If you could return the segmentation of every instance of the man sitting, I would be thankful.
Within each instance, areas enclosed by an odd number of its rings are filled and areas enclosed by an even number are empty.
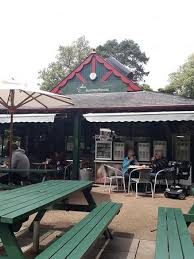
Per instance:
[[[28,169],[30,168],[30,163],[28,158],[25,153],[25,150],[24,150],[20,148],[15,144],[13,144],[12,147],[12,151],[13,151],[12,155],[11,166],[12,169],[17,169],[17,172],[14,172],[13,175],[13,183],[17,184],[18,185],[22,182],[28,181],[29,179],[29,173]],[[19,169],[22,169],[20,172]]]
[[[162,170],[168,167],[168,161],[163,157],[162,152],[158,151],[156,151],[154,157],[151,159],[152,163],[152,169],[150,173],[150,176],[151,180],[155,179],[156,174],[161,170]],[[160,174],[159,172],[158,179],[163,178],[164,174],[162,173]]]

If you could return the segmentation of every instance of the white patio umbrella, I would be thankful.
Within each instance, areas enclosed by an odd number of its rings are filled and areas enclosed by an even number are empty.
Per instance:
[[[9,166],[11,167],[12,150],[13,130],[13,118],[14,114],[18,112],[24,113],[42,112],[64,111],[67,106],[73,105],[71,98],[60,95],[54,94],[49,92],[38,90],[34,91],[30,89],[25,85],[12,80],[13,81],[0,81],[0,110],[5,111],[10,114],[10,126],[9,139],[10,143],[9,150]]]

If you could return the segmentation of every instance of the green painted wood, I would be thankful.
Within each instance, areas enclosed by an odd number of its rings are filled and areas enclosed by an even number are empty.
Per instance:
[[[157,230],[156,247],[155,259],[163,259],[168,258],[169,254],[168,249],[167,226],[166,212],[165,208],[162,208],[162,207],[158,209],[158,217]]]
[[[174,213],[174,209],[172,208],[166,208],[167,219],[168,231],[169,250],[170,259],[184,259],[182,253],[181,245],[178,232],[176,221]]]
[[[194,214],[194,205],[193,205],[188,212],[188,214]]]
[[[194,222],[194,214],[184,214],[184,218],[187,223],[190,223]]]
[[[76,259],[78,254],[80,258],[85,255],[89,248],[93,245],[96,240],[106,229],[113,219],[118,213],[121,207],[121,205],[115,204],[109,211],[109,213],[104,216],[100,221],[98,225],[96,225],[84,239],[79,244],[72,252],[73,253],[69,254],[67,258],[70,259]],[[61,253],[61,257],[58,257],[60,256],[56,254],[53,258],[58,259],[63,258],[63,253]],[[63,251],[64,253],[64,250],[60,250]]]
[[[17,240],[14,234],[11,230],[11,229],[8,225],[0,223],[0,237],[3,244],[8,257],[6,258],[9,259],[25,259],[24,255],[23,255],[22,251],[17,242]]]
[[[181,243],[183,253],[184,257],[182,258],[186,259],[189,259],[194,258],[194,249],[190,234],[189,234],[187,226],[183,215],[180,209],[174,209],[174,211],[176,219],[178,230],[179,236]]]
[[[5,214],[8,213],[7,210],[12,211],[19,206],[25,207],[23,206],[30,204],[31,204],[38,199],[43,195],[45,196],[51,194],[51,193],[55,194],[56,191],[61,187],[65,188],[63,187],[65,186],[61,183],[56,184],[58,185],[50,186],[45,190],[36,190],[33,192],[26,194],[28,195],[23,194],[20,196],[13,197],[8,199],[3,202],[1,202],[0,211],[0,216]],[[70,186],[72,186],[71,184]]]
[[[57,240],[43,252],[38,256],[37,255],[36,259],[42,259],[49,258],[59,250],[69,241],[78,233],[84,229],[84,227],[92,221],[95,216],[99,213],[107,206],[109,202],[102,202],[100,205],[91,212],[83,219],[70,230]]]
[[[74,226],[71,230],[66,233],[36,258],[37,259],[56,258],[60,259],[61,258],[65,258],[86,238],[90,235],[89,240],[86,241],[81,253],[85,253],[93,243],[103,231],[112,220],[121,208],[121,204],[117,204],[110,202],[103,202],[96,208],[91,212],[79,223]],[[80,258],[79,256],[76,258]]]
[[[19,192],[19,193],[26,192],[26,188],[29,192],[32,188],[34,191],[34,188],[39,188],[41,185],[41,189],[42,188],[49,183],[53,182],[55,181],[46,181],[42,183],[39,183],[35,184],[22,187],[19,189],[15,189],[2,192],[0,192],[0,201],[4,200],[7,197],[13,197],[15,195]]]
[[[66,185],[64,180],[64,189],[62,184],[61,186],[60,184],[60,188],[57,188],[55,193],[52,193],[44,195],[44,193],[41,193],[40,197],[29,204],[24,204],[24,206],[21,204],[14,208],[13,211],[6,211],[6,215],[4,210],[1,215],[1,208],[0,211],[0,221],[6,223],[12,224],[17,221],[27,216],[28,216],[37,211],[47,207],[58,201],[62,200],[67,197],[71,194],[77,191],[80,191],[91,186],[93,182],[87,181],[72,181],[72,184],[67,186],[69,187],[65,189]]]
[[[28,188],[24,190],[23,191],[23,187],[19,189],[22,191],[15,192],[10,194],[11,195],[3,196],[3,198],[0,194],[0,201],[1,205],[3,205],[9,203],[13,201],[14,202],[19,199],[21,199],[21,200],[26,197],[29,197],[29,199],[32,195],[37,194],[44,193],[48,191],[48,187],[49,185],[49,189],[54,188],[61,185],[62,183],[58,182],[60,183],[54,183],[46,184],[43,186],[32,186],[32,188]]]
[[[73,176],[72,174],[73,179],[79,179],[80,161],[80,143],[81,125],[81,118],[80,113],[76,112],[74,116],[74,128],[73,133],[74,131],[73,141],[74,145],[73,150]]]

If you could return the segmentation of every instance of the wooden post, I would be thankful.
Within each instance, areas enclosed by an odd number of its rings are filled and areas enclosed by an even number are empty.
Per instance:
[[[74,146],[73,153],[73,173],[72,177],[74,180],[78,180],[79,179],[80,161],[80,143],[81,125],[81,116],[78,112],[74,114],[74,133],[73,142]]]

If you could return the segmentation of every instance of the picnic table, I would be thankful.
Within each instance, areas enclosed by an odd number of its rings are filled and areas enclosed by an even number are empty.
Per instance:
[[[189,223],[193,222],[194,218],[193,210],[194,206],[193,206],[188,213],[184,215],[181,210],[182,209],[176,208],[170,208],[160,207],[158,210],[158,214],[157,235],[156,242],[155,259],[190,259],[194,258],[194,248],[192,240],[189,232],[187,226],[188,228]]]
[[[0,210],[0,237],[5,248],[6,256],[0,256],[0,259],[25,259],[24,255],[18,243],[14,232],[19,231],[23,223],[28,220],[30,215],[37,213],[32,223],[31,227],[34,226],[33,237],[34,247],[37,251],[39,243],[39,225],[41,220],[49,207],[56,205],[59,201],[61,205],[61,209],[66,210],[85,211],[89,211],[93,210],[97,206],[90,192],[92,187],[93,182],[89,181],[74,181],[52,180],[36,184],[27,186],[17,189],[1,192],[0,193],[0,201],[1,205]],[[80,190],[83,194],[88,204],[88,205],[73,204],[69,204],[67,200],[71,195]]]
[[[2,168],[0,166],[0,173],[1,175],[6,174],[10,175],[9,176],[8,178],[8,182],[10,185],[12,175],[15,173],[28,172],[30,174],[34,174],[39,175],[43,178],[41,179],[42,181],[46,180],[47,175],[54,175],[56,178],[57,170],[55,169],[18,169]]]

